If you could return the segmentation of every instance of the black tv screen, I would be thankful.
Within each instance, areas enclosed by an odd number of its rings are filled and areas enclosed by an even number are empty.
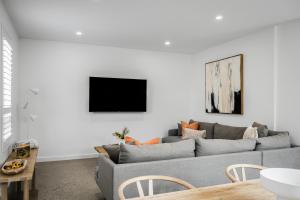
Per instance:
[[[112,78],[100,77],[90,77],[89,84],[89,111],[92,112],[146,112],[147,96],[147,80],[135,79]]]

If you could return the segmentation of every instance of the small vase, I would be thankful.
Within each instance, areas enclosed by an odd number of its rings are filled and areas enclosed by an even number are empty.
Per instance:
[[[121,139],[119,139],[118,144],[120,144],[118,145],[125,144],[125,141]]]

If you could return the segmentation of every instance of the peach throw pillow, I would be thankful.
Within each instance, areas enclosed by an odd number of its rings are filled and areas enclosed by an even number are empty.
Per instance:
[[[199,123],[197,122],[188,123],[183,121],[181,121],[181,125],[182,129],[185,128],[187,128],[197,130],[199,129]]]
[[[155,138],[150,140],[143,143],[138,140],[135,139],[129,136],[125,136],[125,143],[128,144],[136,145],[151,144],[159,144],[160,142],[160,138]]]
[[[124,140],[126,144],[134,144],[136,140],[133,138],[129,136],[125,136]]]
[[[156,138],[152,139],[148,141],[143,143],[144,144],[159,144],[161,142],[160,138]]]

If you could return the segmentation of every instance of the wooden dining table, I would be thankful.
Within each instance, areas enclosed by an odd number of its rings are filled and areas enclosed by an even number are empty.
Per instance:
[[[276,194],[272,193],[267,190],[261,185],[260,180],[251,180],[245,182],[225,184],[206,187],[197,188],[193,189],[180,191],[161,194],[150,196],[144,197],[132,198],[129,200],[276,200]]]

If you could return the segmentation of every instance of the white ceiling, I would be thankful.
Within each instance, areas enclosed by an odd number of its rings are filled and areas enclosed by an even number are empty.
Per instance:
[[[52,40],[70,42],[76,42],[118,47],[188,53],[194,53],[217,44],[222,43],[268,26],[276,24],[293,19],[300,18],[300,0],[3,0],[5,6],[20,36],[26,38]],[[224,18],[223,22],[217,22],[214,17],[219,14],[223,14]],[[173,44],[169,47],[164,47],[164,40],[170,40]],[[79,37],[74,34],[78,30],[82,31],[84,35]]]

